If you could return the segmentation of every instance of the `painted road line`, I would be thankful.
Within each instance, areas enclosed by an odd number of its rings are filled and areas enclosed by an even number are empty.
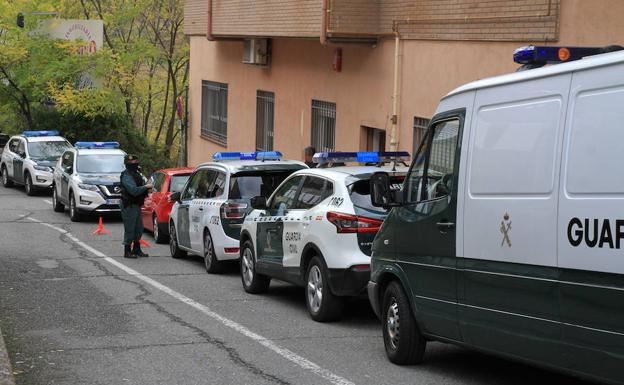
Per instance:
[[[281,347],[270,340],[231,320],[211,310],[206,306],[170,288],[151,278],[146,276],[118,261],[108,256],[96,249],[81,241],[69,232],[61,228],[34,218],[28,217],[27,219],[31,221],[51,228],[63,234],[77,245],[112,265],[161,291],[190,306],[230,328],[249,338],[302,368],[336,385],[355,385],[352,382],[329,371],[288,349]]]
[[[49,204],[52,204],[53,202],[51,200],[45,199],[43,201]]]

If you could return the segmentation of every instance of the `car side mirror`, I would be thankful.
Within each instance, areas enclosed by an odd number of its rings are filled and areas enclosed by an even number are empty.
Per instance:
[[[251,199],[251,207],[254,209],[264,210],[267,209],[267,201],[266,197],[262,196],[256,196],[252,198]]]
[[[68,174],[72,174],[73,172],[73,171],[72,167],[67,166],[63,166],[62,168],[64,172]]]
[[[169,197],[169,201],[172,202],[180,202],[181,194],[181,192],[173,192]]]
[[[373,206],[387,208],[399,206],[402,204],[402,191],[393,191],[390,186],[390,178],[387,172],[375,172],[370,179],[370,190],[371,202]]]

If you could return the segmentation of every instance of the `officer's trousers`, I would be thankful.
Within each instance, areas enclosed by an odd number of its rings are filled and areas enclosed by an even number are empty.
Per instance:
[[[122,205],[121,210],[121,214],[124,226],[124,236],[123,245],[130,245],[133,241],[141,239],[143,232],[144,228],[141,213],[141,209],[139,205],[133,204],[126,206]]]

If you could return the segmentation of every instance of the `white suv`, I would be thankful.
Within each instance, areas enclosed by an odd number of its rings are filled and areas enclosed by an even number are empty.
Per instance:
[[[57,212],[64,212],[65,206],[69,207],[70,220],[75,221],[80,221],[86,213],[103,213],[120,212],[121,197],[120,176],[125,169],[124,160],[125,152],[119,149],[119,142],[77,142],[74,148],[66,151],[59,160],[54,172],[53,197],[53,209]]]
[[[15,183],[25,186],[26,193],[30,196],[34,195],[39,189],[47,189],[52,186],[53,176],[53,169],[58,159],[64,151],[72,147],[70,143],[56,131],[25,131],[20,135],[11,137],[5,146],[0,161],[0,171],[2,175],[2,182],[5,187],[10,187]]]

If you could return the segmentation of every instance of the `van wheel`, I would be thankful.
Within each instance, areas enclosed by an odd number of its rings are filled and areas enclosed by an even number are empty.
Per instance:
[[[271,277],[256,273],[255,258],[252,241],[248,240],[243,243],[240,264],[240,270],[242,282],[244,289],[247,293],[256,294],[265,293],[269,288]]]
[[[77,210],[75,198],[73,193],[70,193],[69,204],[69,210],[70,220],[73,222],[78,222],[82,221],[82,216],[78,209]]]
[[[55,185],[52,186],[53,190],[52,200],[53,210],[56,212],[64,212],[65,208],[65,207],[58,199],[56,187]]]
[[[13,186],[14,185],[12,181],[10,179],[8,175],[8,170],[7,172],[6,166],[3,165],[1,170],[2,176],[2,182],[3,186],[8,188]]]
[[[153,224],[153,235],[156,243],[159,244],[163,244],[167,242],[167,238],[165,233],[163,231],[163,226],[166,230],[166,224],[159,224],[157,219],[157,215],[155,213],[152,220]]]
[[[214,248],[212,237],[208,231],[205,231],[204,235],[203,250],[204,260],[206,271],[211,274],[215,274],[223,272],[224,268],[224,263],[218,260],[215,253]]]
[[[28,196],[34,196],[36,193],[36,189],[33,184],[32,179],[32,178],[29,173],[25,173],[25,191]]]
[[[170,247],[170,251],[172,258],[176,259],[183,258],[187,256],[187,252],[183,250],[180,249],[178,244],[177,235],[175,227],[173,223],[171,223],[170,226],[169,230],[170,236],[170,241],[169,243]]]
[[[329,288],[329,278],[324,264],[317,255],[310,262],[306,275],[306,305],[313,320],[320,322],[325,322],[338,320],[342,316],[343,303],[342,299],[334,295]]]
[[[390,361],[399,365],[417,364],[422,362],[426,345],[426,341],[420,332],[410,308],[409,300],[399,282],[393,281],[388,286],[384,293],[383,299],[382,318],[382,329],[386,353]]]

